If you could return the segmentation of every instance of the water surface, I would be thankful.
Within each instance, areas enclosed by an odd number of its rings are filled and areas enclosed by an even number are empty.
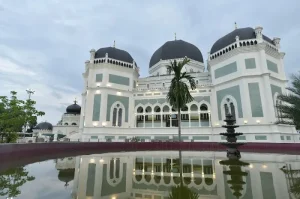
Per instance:
[[[0,175],[0,198],[25,198],[36,199],[40,198],[47,199],[59,198],[66,199],[76,198],[81,199],[94,199],[98,198],[117,199],[139,198],[152,199],[168,199],[172,187],[180,184],[178,151],[153,151],[149,152],[133,152],[98,154],[63,158],[30,164],[23,167],[11,168]],[[300,198],[300,155],[266,154],[243,153],[241,160],[233,159],[229,160],[224,152],[182,152],[183,172],[183,183],[191,191],[198,194],[201,199],[211,198],[230,199],[238,198],[249,199],[279,199]]]

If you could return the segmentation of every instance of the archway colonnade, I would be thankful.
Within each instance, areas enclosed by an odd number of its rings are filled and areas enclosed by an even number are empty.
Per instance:
[[[144,105],[140,104],[135,107],[135,127],[145,128],[166,127],[174,127],[178,126],[178,112],[168,104],[156,104],[152,105],[148,104]],[[210,104],[205,102],[201,103],[194,103],[186,105],[181,111],[181,127],[211,127],[211,119]]]

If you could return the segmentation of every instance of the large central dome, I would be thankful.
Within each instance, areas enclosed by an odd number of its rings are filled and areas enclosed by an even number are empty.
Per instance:
[[[185,56],[196,61],[202,62],[203,64],[203,57],[201,51],[194,45],[189,43],[182,40],[176,40],[172,41],[168,41],[158,49],[156,50],[152,56],[149,64],[149,68],[150,68],[161,60],[175,59],[178,58],[184,58]]]
[[[66,108],[66,113],[69,114],[80,114],[81,112],[81,106],[78,105],[76,100],[75,99],[74,104],[70,105]]]

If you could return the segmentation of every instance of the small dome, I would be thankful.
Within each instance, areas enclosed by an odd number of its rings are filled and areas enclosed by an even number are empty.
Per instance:
[[[52,124],[48,122],[43,122],[39,123],[35,128],[34,126],[34,129],[45,130],[52,130],[53,128]]]
[[[196,61],[203,63],[203,57],[201,51],[194,45],[185,41],[181,40],[175,40],[173,41],[169,41],[164,44],[158,49],[156,50],[152,56],[149,64],[149,68],[150,68],[161,60],[166,60],[171,59],[182,58],[187,57]]]
[[[76,100],[75,99],[74,104],[70,105],[66,108],[66,113],[69,114],[80,114],[81,112],[81,106],[78,105]]]
[[[245,27],[247,28],[240,28],[236,29],[228,34],[217,40],[213,45],[211,49],[210,54],[212,54],[218,51],[235,42],[236,42],[236,36],[239,36],[239,40],[243,40],[254,39],[256,38],[255,30],[254,29],[250,27]],[[273,41],[269,38],[267,36],[263,35],[263,39],[268,42],[272,44],[273,44]]]
[[[107,52],[109,58],[115,59],[121,61],[127,62],[129,63],[133,63],[133,59],[131,55],[126,51],[119,49],[118,49],[114,47],[108,47],[104,48],[100,48],[100,49],[96,51],[95,55],[95,59],[100,58],[105,58]]]

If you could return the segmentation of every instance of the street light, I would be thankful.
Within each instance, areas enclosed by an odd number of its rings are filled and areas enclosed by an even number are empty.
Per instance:
[[[28,95],[28,100],[30,100],[32,94],[36,93],[35,92],[34,90],[30,89],[27,88],[26,91]],[[27,130],[28,126],[28,121],[26,121],[26,125],[25,123],[23,130],[24,136],[25,138],[25,134]]]
[[[31,97],[31,95],[35,93],[35,91],[31,89],[28,89],[27,87],[26,91],[29,96],[29,100]]]

